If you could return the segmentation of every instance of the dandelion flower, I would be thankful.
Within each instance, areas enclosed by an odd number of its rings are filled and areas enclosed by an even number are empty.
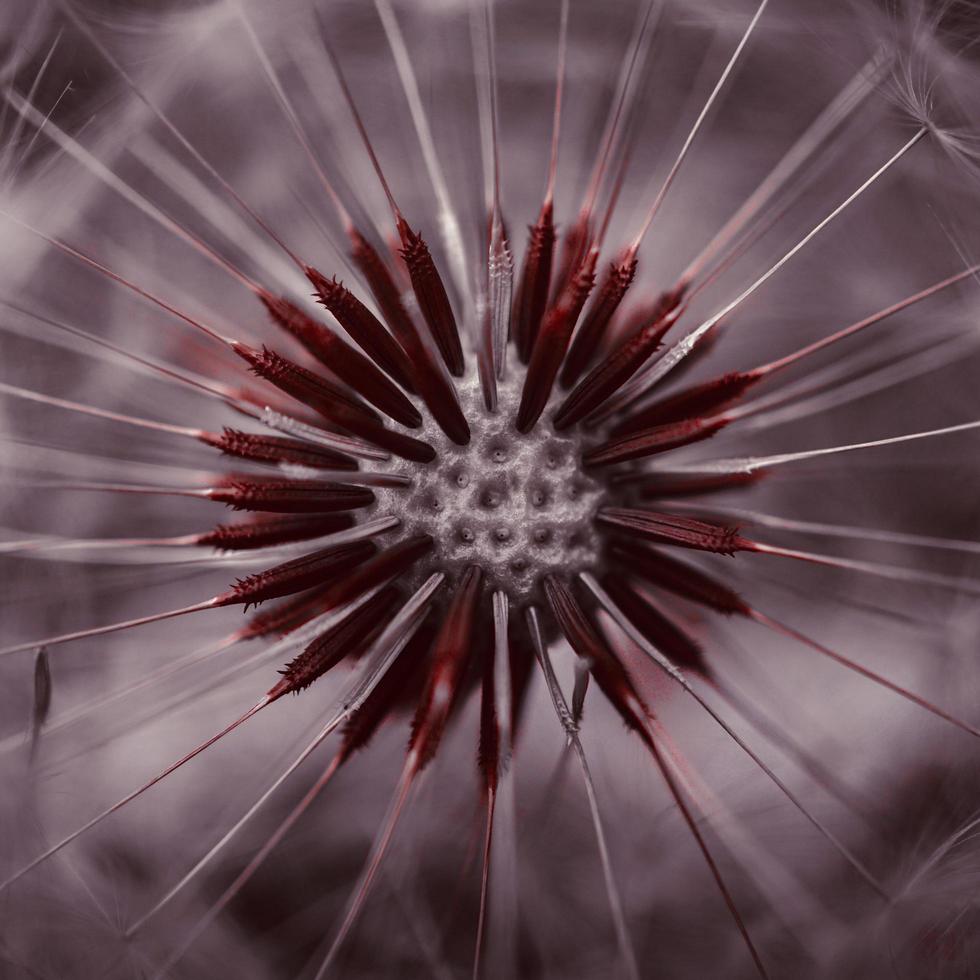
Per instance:
[[[976,12],[969,4],[876,11],[842,3],[462,0],[114,5],[63,0],[13,14],[5,26],[2,121],[4,545],[4,842],[0,887],[4,968],[24,977],[588,977],[966,975],[976,952],[969,767],[980,733],[970,641],[976,595],[977,247],[968,217],[976,203]],[[920,803],[928,772],[959,781],[942,813]]]

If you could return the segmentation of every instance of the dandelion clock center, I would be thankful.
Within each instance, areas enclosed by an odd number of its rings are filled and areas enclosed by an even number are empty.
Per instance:
[[[515,602],[531,600],[542,577],[552,572],[568,574],[596,562],[597,540],[593,519],[602,493],[602,486],[582,469],[580,438],[558,433],[545,423],[522,435],[514,426],[523,383],[523,370],[516,369],[499,385],[496,411],[487,411],[475,369],[458,384],[460,405],[472,432],[469,444],[461,447],[447,438],[436,424],[428,420],[422,437],[438,451],[434,462],[418,466],[394,459],[380,467],[411,476],[409,488],[376,489],[376,512],[399,517],[399,537],[428,533],[434,541],[431,563],[421,572],[443,571],[453,579],[469,565],[480,565],[489,587],[505,590]]]

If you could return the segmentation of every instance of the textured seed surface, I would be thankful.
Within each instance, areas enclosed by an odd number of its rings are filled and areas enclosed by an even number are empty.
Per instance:
[[[419,582],[434,570],[444,571],[455,580],[469,564],[479,563],[489,587],[505,589],[515,602],[524,602],[539,594],[537,590],[543,577],[552,572],[570,573],[596,560],[597,537],[593,520],[602,495],[602,484],[581,471],[581,441],[576,434],[557,435],[548,424],[540,424],[525,436],[516,430],[513,422],[520,399],[522,377],[512,375],[499,385],[497,412],[487,413],[475,371],[471,370],[458,384],[461,406],[473,432],[470,444],[462,447],[453,443],[428,419],[422,437],[438,450],[435,462],[415,469],[411,488],[376,489],[377,504],[365,513],[365,519],[388,513],[402,520],[397,535],[430,534],[436,543],[430,562],[422,562],[413,573]],[[403,469],[395,460],[378,468]]]

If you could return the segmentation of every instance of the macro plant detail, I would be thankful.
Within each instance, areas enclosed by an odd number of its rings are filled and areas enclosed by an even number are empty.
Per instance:
[[[979,11],[971,4],[889,6],[631,2],[286,3],[280,12],[236,0],[138,10],[61,0],[25,15],[5,63],[1,218],[10,247],[3,288],[6,602],[4,770],[12,801],[0,880],[0,954],[13,976],[870,976],[899,961],[907,976],[967,976],[977,946],[972,765],[979,733],[970,645],[980,581],[975,560],[977,263],[968,215],[976,203],[976,139],[970,117]],[[910,787],[942,771],[940,790]]]

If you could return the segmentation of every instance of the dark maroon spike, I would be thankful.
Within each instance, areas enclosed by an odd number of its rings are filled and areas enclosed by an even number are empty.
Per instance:
[[[298,693],[308,687],[329,670],[367,644],[390,620],[392,608],[397,598],[396,590],[388,588],[374,596],[310,642],[301,653],[278,672],[284,676],[268,691],[268,697],[274,700],[288,693]]]
[[[464,371],[465,364],[457,326],[450,302],[438,270],[426,244],[421,235],[412,232],[405,220],[399,216],[397,227],[402,246],[401,254],[409,273],[419,308],[452,376],[461,377]]]
[[[546,406],[576,323],[594,282],[596,252],[592,251],[577,271],[556,304],[546,314],[533,349],[524,384],[516,425],[519,432],[526,433],[533,428]]]
[[[303,367],[264,346],[260,351],[239,342],[235,342],[231,345],[235,352],[249,364],[252,373],[335,422],[346,425],[347,420],[359,418],[378,423],[379,417],[376,412],[325,377]]]
[[[342,759],[346,759],[357,750],[366,746],[382,723],[404,705],[416,702],[422,691],[424,675],[423,665],[435,635],[434,629],[426,622],[416,632],[359,709],[353,714],[343,728],[343,742],[340,750]],[[356,657],[365,646],[363,645],[351,655]]]
[[[380,425],[365,425],[356,430],[350,426],[346,426],[350,432],[370,442],[400,458],[420,463],[430,463],[436,458],[436,451],[429,443],[406,436],[400,433],[394,432]]]
[[[330,422],[402,458],[418,462],[429,462],[435,458],[435,450],[427,443],[384,428],[375,412],[321,376],[298,365],[265,347],[260,352],[235,341],[232,348],[251,365],[253,372],[317,412]]]
[[[478,566],[470,566],[464,574],[455,592],[433,646],[431,669],[413,721],[409,747],[410,757],[414,754],[413,772],[420,772],[434,756],[452,709],[457,701],[476,638],[477,606],[481,591],[482,574]]]
[[[654,455],[707,439],[713,436],[728,424],[728,419],[721,417],[710,419],[690,419],[656,426],[603,443],[584,454],[583,459],[584,465],[588,467],[606,466]]]
[[[405,426],[415,429],[421,425],[422,418],[418,411],[390,379],[370,360],[334,333],[316,321],[288,300],[262,295],[261,298],[272,318],[284,329],[293,336],[318,360],[342,381],[360,394],[380,411]]]
[[[555,415],[555,428],[563,429],[579,421],[599,407],[637,372],[659,347],[663,337],[684,311],[681,307],[682,289],[663,294],[649,320],[618,346],[585,377],[567,397]]]
[[[750,616],[750,608],[736,592],[694,566],[656,550],[638,544],[617,542],[610,551],[611,555],[625,566],[631,574],[638,575],[654,585],[672,592],[684,598],[726,615]]]
[[[350,568],[361,563],[375,553],[376,549],[372,543],[363,541],[316,551],[238,580],[232,588],[215,602],[216,606],[244,604],[246,610],[251,605],[275,598],[291,595],[313,587],[332,583],[340,574],[347,574]]]
[[[704,659],[700,645],[689,635],[655,608],[619,575],[606,575],[602,581],[602,586],[618,607],[646,639],[675,666],[683,670],[692,671],[706,678],[711,676],[711,671]]]
[[[603,524],[641,536],[657,543],[666,544],[717,554],[732,555],[741,550],[754,550],[755,545],[739,536],[739,527],[718,525],[696,519],[638,508],[620,508],[606,507],[599,510],[597,520]]]
[[[627,726],[649,743],[646,710],[625,668],[596,631],[570,589],[554,575],[548,575],[544,581],[544,589],[549,605],[562,633],[574,651],[589,667],[590,672],[607,698],[620,714]]]
[[[324,469],[355,471],[359,468],[357,462],[349,456],[308,442],[282,437],[252,433],[225,427],[221,434],[205,432],[198,438],[204,443],[218,449],[224,454],[256,462],[275,464],[291,464]]]
[[[766,475],[766,471],[761,469],[746,473],[694,474],[650,474],[636,484],[639,494],[644,498],[657,498],[673,496],[691,496],[727,490],[732,490],[750,486]]]
[[[264,637],[275,633],[281,636],[287,635],[325,611],[322,607],[322,589],[313,589],[289,598],[271,607],[256,612],[240,633],[241,638],[245,640]]]
[[[352,230],[353,258],[364,275],[388,323],[408,357],[410,374],[420,395],[439,425],[449,438],[460,445],[467,445],[470,439],[469,427],[461,410],[452,384],[434,360],[401,302],[399,291],[387,267],[370,244],[358,233]]]
[[[605,278],[595,296],[575,337],[561,371],[560,383],[563,388],[568,388],[576,383],[593,358],[605,335],[612,318],[633,281],[638,263],[634,252],[629,251],[618,264],[610,264]]]
[[[325,609],[336,608],[352,601],[375,587],[398,577],[431,551],[434,542],[430,535],[420,534],[406,539],[376,554],[348,576],[330,587],[323,595]]]
[[[660,400],[627,417],[612,430],[614,435],[623,435],[652,427],[696,417],[703,417],[721,410],[741,397],[750,387],[761,379],[762,375],[752,372],[732,372],[706,382],[692,386]]]
[[[236,551],[273,546],[325,536],[349,528],[353,523],[352,519],[344,514],[307,518],[277,518],[231,525],[218,525],[210,531],[197,537],[197,544],[227,551]]]
[[[209,494],[210,499],[232,506],[236,510],[299,514],[324,513],[353,510],[369,506],[376,498],[370,489],[325,481],[299,480],[269,481],[255,481],[233,478],[224,486],[213,489]]]
[[[513,314],[514,334],[518,356],[525,365],[531,356],[546,307],[550,285],[555,239],[552,202],[549,197],[543,205],[536,224],[529,227],[529,239],[516,292]]]
[[[349,290],[334,278],[328,279],[313,267],[307,266],[303,269],[315,290],[319,300],[355,342],[384,370],[404,388],[409,391],[414,391],[411,368],[404,350],[368,308]]]
[[[556,273],[552,278],[552,294],[551,301],[554,305],[570,285],[574,275],[586,259],[592,240],[592,230],[588,209],[580,212],[576,220],[568,228],[563,237],[560,261]]]
[[[388,326],[407,354],[411,355],[408,345],[408,338],[417,336],[417,330],[401,299],[401,292],[389,268],[377,251],[358,230],[351,228],[348,232],[352,247],[351,257],[366,280]]]

